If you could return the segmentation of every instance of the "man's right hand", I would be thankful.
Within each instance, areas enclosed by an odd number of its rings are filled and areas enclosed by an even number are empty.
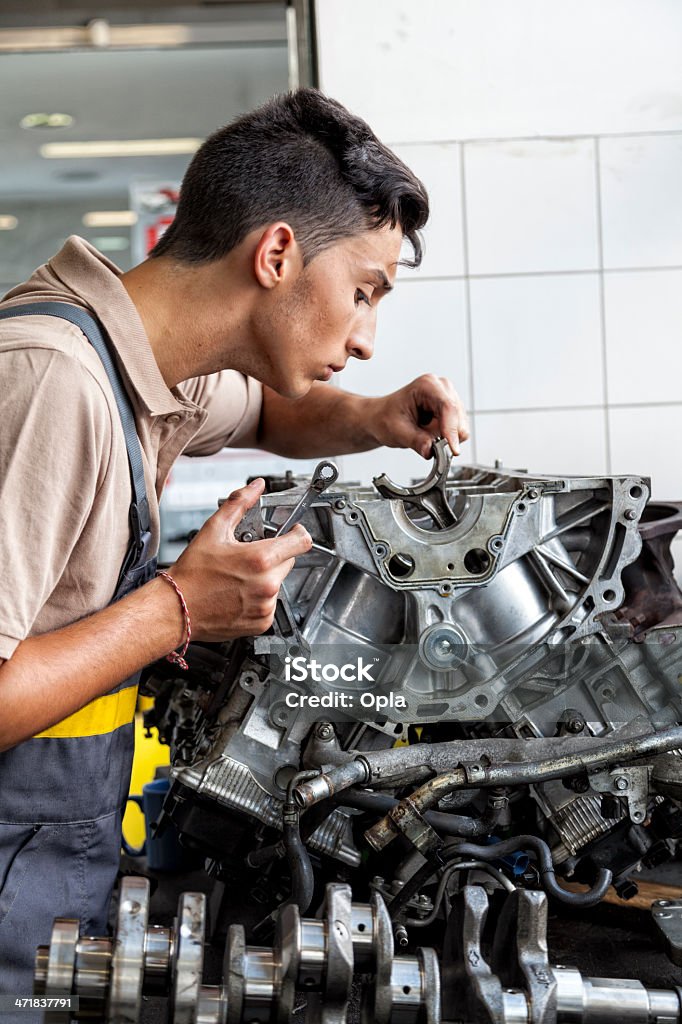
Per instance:
[[[216,641],[262,633],[272,625],[280,586],[294,565],[295,557],[311,550],[312,538],[300,523],[284,536],[244,543],[235,539],[234,531],[246,512],[256,504],[264,490],[264,481],[260,478],[234,492],[205,524],[169,571],[184,594],[191,618],[193,640]]]

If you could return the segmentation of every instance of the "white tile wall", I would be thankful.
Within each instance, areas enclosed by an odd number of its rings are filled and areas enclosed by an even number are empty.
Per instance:
[[[603,419],[605,414],[600,410],[585,409],[565,411],[557,410],[534,412],[476,413],[476,437],[477,459],[481,464],[492,465],[497,458],[505,466],[537,473],[576,475],[605,473],[607,465]]]
[[[660,135],[602,139],[600,143],[600,166],[604,256],[604,267],[646,267],[682,264],[682,135]]]
[[[381,0],[317,0],[322,86],[363,116],[423,178],[433,197],[433,220],[428,229],[427,256],[420,280],[408,274],[380,313],[377,355],[369,366],[354,366],[342,382],[366,393],[381,393],[428,369],[453,375],[472,410],[473,438],[462,458],[491,464],[498,457],[509,465],[550,473],[640,472],[653,477],[659,497],[682,497],[682,459],[676,450],[682,426],[682,112],[679,69],[682,49],[682,5],[676,0],[513,0]],[[384,468],[403,480],[423,473],[423,463],[414,454],[391,451],[350,457],[366,478]],[[455,154],[460,147],[465,179],[461,183]],[[682,579],[682,539],[675,545]]]
[[[422,264],[418,269],[399,268],[398,277],[428,276],[433,277],[462,276],[464,271],[460,152],[460,147],[455,144],[397,146],[396,152],[424,183],[428,191],[430,204],[430,219],[422,233],[425,246]],[[411,247],[406,246],[406,256],[412,257]]]
[[[393,142],[682,130],[682,105],[680,101],[680,53],[682,49],[682,3],[672,0],[476,0],[316,0],[321,87],[369,120],[382,138]]]
[[[465,404],[470,405],[465,299],[465,286],[462,280],[426,281],[399,281],[393,291],[382,299],[378,309],[375,353],[370,363],[350,359],[342,374],[338,375],[338,382],[344,389],[361,394],[387,393],[397,389],[425,372],[452,377]]]
[[[360,394],[384,394],[398,389],[425,372],[451,377],[465,405],[470,406],[465,285],[462,280],[402,280],[397,283],[394,290],[381,301],[378,311],[375,353],[370,363],[351,360],[336,382],[345,389]],[[426,462],[414,452],[404,452],[394,449],[379,449],[378,451],[343,457],[343,472],[366,482],[380,472],[387,472],[408,482],[411,477],[425,475]],[[469,445],[463,452],[463,459],[473,461]]]
[[[682,435],[682,403],[677,405],[628,407],[609,410],[612,469],[614,473],[637,473],[652,477],[652,497],[659,499],[682,500],[682,454],[680,442]]]
[[[472,280],[470,285],[474,394],[474,405],[477,410],[514,409],[541,407],[599,405],[603,402],[601,318],[599,279],[597,274],[485,278]]]
[[[465,165],[469,270],[471,274],[488,274],[575,269],[595,269],[598,265],[597,217],[594,145],[592,140],[581,139],[566,141],[520,141],[470,144],[465,146]]]
[[[610,403],[643,403],[682,400],[682,269],[615,273],[605,275],[605,316],[608,372],[608,395]]]

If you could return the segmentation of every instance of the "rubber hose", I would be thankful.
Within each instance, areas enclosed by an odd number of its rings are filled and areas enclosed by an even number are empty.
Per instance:
[[[487,846],[481,846],[469,843],[458,844],[457,855],[487,861],[493,861],[522,849],[531,849],[535,853],[543,885],[547,893],[567,904],[576,907],[590,907],[601,901],[605,895],[612,881],[612,872],[604,867],[600,869],[595,883],[587,892],[581,893],[570,892],[562,888],[557,882],[550,850],[547,844],[538,837],[530,835],[514,836],[504,841]]]
[[[545,842],[534,836],[524,835],[513,837],[507,840],[487,846],[481,846],[470,843],[461,843],[441,855],[442,860],[439,864],[432,858],[413,875],[400,890],[391,902],[388,908],[391,918],[395,919],[409,900],[443,864],[459,857],[490,862],[522,849],[529,848],[536,854],[544,889],[551,895],[563,902],[575,907],[589,907],[595,905],[604,897],[612,879],[612,871],[601,868],[593,888],[584,893],[572,893],[560,887],[556,880],[555,872],[549,848]]]
[[[291,814],[284,817],[283,828],[283,841],[291,877],[292,890],[289,902],[297,905],[302,915],[306,913],[312,901],[314,888],[314,878],[312,866],[308,852],[301,838],[298,820],[298,815]]]
[[[502,809],[488,809],[478,818],[436,811],[428,811],[423,815],[428,824],[438,831],[446,835],[460,837],[474,837],[487,834],[499,820]],[[338,794],[336,802],[340,805],[381,814],[385,814],[400,802],[398,799],[384,794],[372,793],[351,789]]]

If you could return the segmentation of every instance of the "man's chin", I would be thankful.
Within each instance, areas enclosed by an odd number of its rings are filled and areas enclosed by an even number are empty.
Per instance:
[[[295,401],[303,398],[309,393],[316,380],[301,380],[293,384],[289,382],[275,389],[279,395],[287,399]]]

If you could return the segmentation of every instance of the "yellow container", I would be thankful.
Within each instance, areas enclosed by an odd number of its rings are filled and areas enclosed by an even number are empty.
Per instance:
[[[153,706],[153,698],[139,697],[135,719],[135,749],[132,770],[130,789],[130,794],[141,794],[144,785],[155,778],[156,767],[170,765],[170,747],[159,742],[157,729],[153,729],[151,738],[146,736],[143,721],[143,711]],[[133,847],[140,847],[145,839],[145,822],[141,809],[131,801],[127,806],[123,821],[123,830],[126,841]]]

